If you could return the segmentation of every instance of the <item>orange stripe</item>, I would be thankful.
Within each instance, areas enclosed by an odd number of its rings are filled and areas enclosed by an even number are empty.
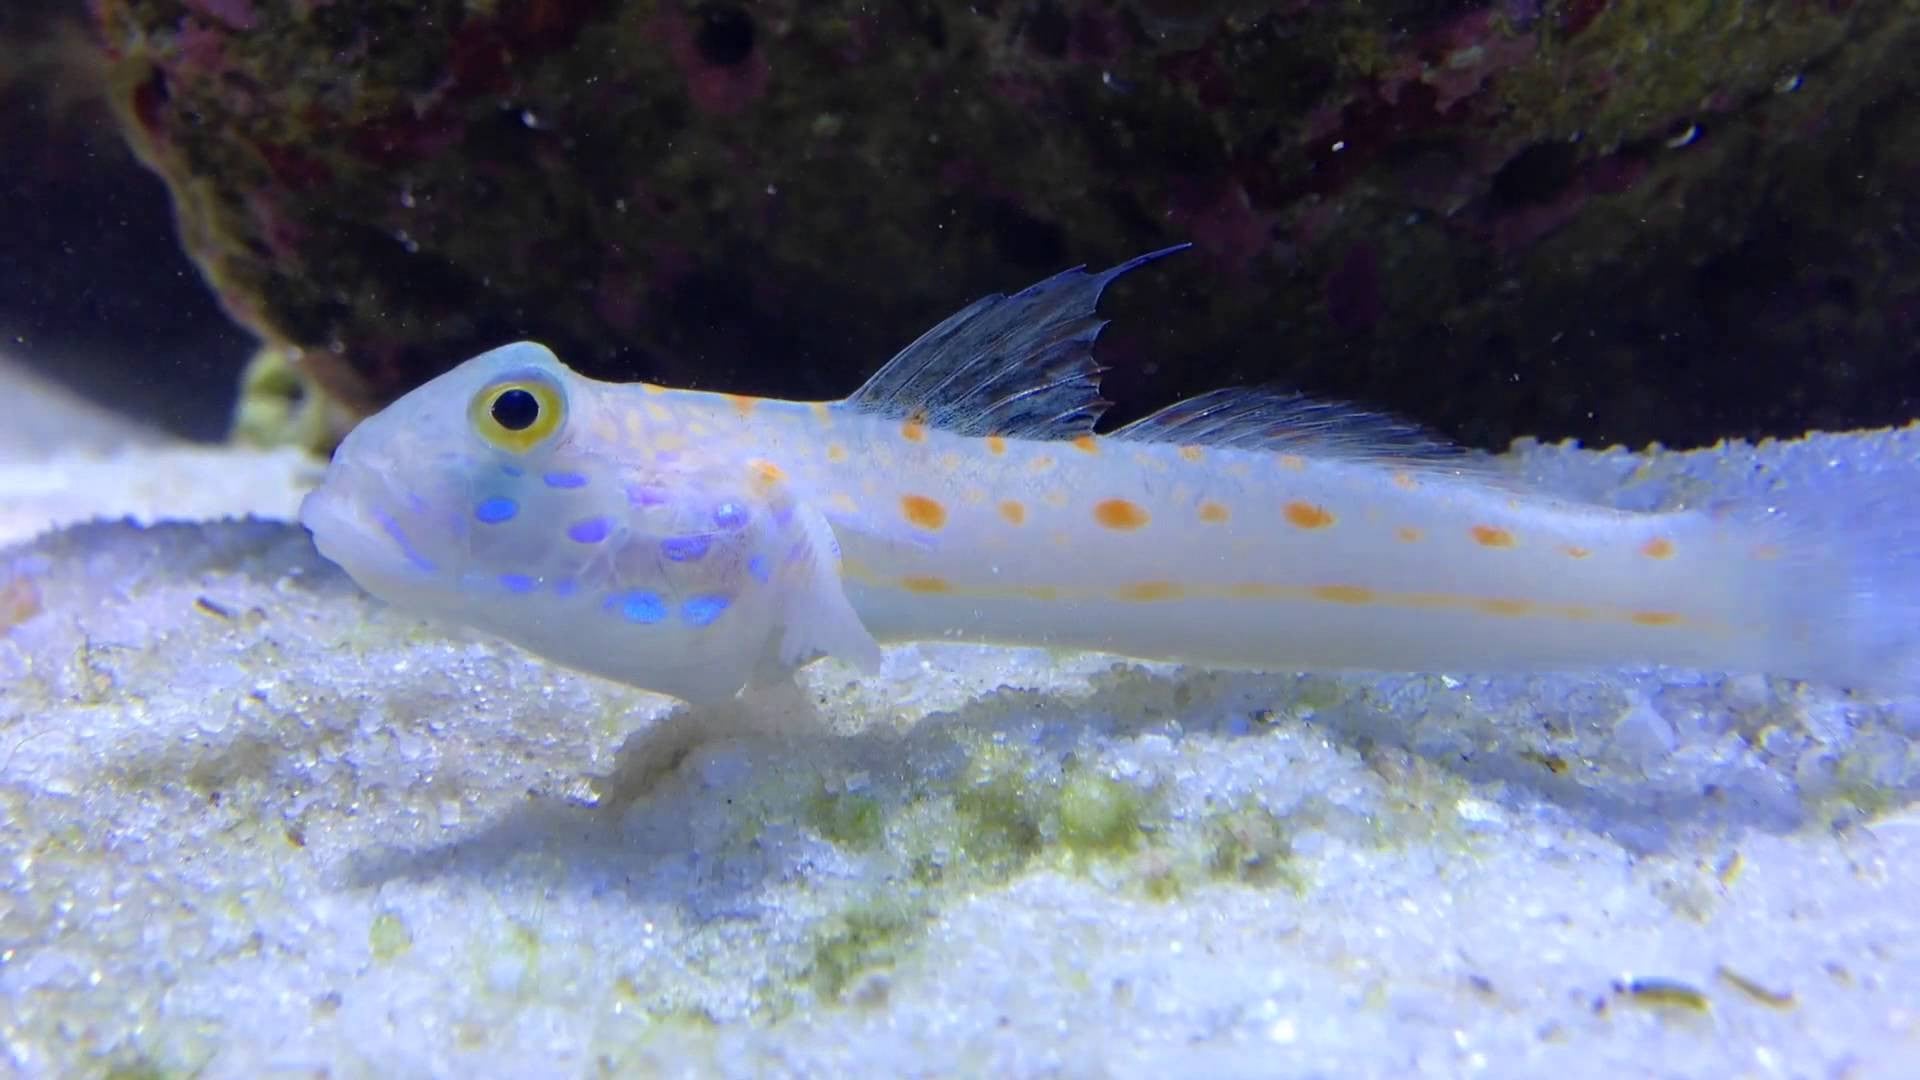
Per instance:
[[[1207,600],[1223,599],[1368,605],[1406,610],[1459,611],[1502,617],[1548,618],[1584,622],[1608,620],[1650,627],[1684,626],[1721,633],[1731,629],[1721,624],[1691,620],[1679,612],[1548,604],[1518,598],[1446,593],[1384,592],[1354,584],[1290,585],[1265,582],[1243,582],[1222,586],[1184,586],[1177,582],[1158,580],[1137,582],[1113,587],[1072,589],[1046,585],[969,585],[930,575],[912,575],[894,581],[876,578],[867,567],[849,563],[843,570],[849,578],[881,584],[895,584],[912,592],[1038,600],[1115,598],[1130,601]]]

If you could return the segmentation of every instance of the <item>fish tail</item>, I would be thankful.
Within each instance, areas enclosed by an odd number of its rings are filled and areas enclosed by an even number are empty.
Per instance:
[[[1760,532],[1779,554],[1768,562],[1777,571],[1767,602],[1774,609],[1773,670],[1877,696],[1920,695],[1920,520],[1912,496],[1887,495],[1858,502],[1846,510],[1812,513],[1773,508]]]

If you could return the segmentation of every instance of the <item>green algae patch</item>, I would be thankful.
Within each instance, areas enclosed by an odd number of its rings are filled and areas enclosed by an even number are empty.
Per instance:
[[[967,865],[959,870],[967,876],[1003,879],[1022,869],[1041,851],[1045,839],[1042,826],[1050,802],[1042,782],[1035,778],[1036,763],[1030,756],[985,739],[972,748],[967,766],[951,796],[950,843],[934,843],[957,851]]]
[[[919,902],[877,897],[854,906],[821,922],[810,947],[806,975],[819,997],[837,1001],[850,986],[869,973],[890,969],[912,950],[930,914]]]
[[[373,957],[380,961],[390,961],[404,954],[411,949],[413,942],[411,931],[398,916],[389,912],[378,915],[371,923],[368,933],[368,944]]]
[[[1056,852],[1071,865],[1082,865],[1091,859],[1119,859],[1142,849],[1146,832],[1145,821],[1153,801],[1151,795],[1092,766],[1070,761],[1053,773],[1042,760],[988,741],[975,747],[965,774],[952,796],[954,846],[976,873],[995,878],[1010,876],[1044,854]]]
[[[1009,876],[1038,854],[1042,846],[1041,813],[1029,785],[1012,776],[1000,775],[964,786],[953,794],[952,804],[960,851],[980,873],[995,877]]]
[[[822,916],[799,945],[787,987],[768,1006],[774,1015],[788,1015],[810,996],[817,1002],[869,1003],[886,994],[888,981],[875,975],[896,969],[919,948],[928,923],[949,899],[1006,884],[1027,872],[1060,873],[1113,893],[1166,902],[1204,889],[1234,886],[1306,892],[1307,878],[1294,860],[1292,838],[1300,828],[1321,826],[1327,816],[1317,807],[1282,816],[1253,798],[1176,816],[1159,787],[1114,775],[1109,763],[1075,753],[1056,756],[985,733],[959,732],[956,737],[967,757],[956,773],[919,780],[914,795],[899,805],[839,790],[831,778],[798,800],[797,815],[819,837],[893,868],[887,897],[868,896]]]
[[[808,827],[837,847],[857,851],[871,851],[881,846],[885,826],[881,804],[873,797],[859,794],[829,791],[823,787],[806,805],[804,819]]]
[[[1067,775],[1060,786],[1056,802],[1059,841],[1068,851],[1078,857],[1119,856],[1136,851],[1142,844],[1142,816],[1147,798],[1135,787],[1089,770],[1075,769]]]

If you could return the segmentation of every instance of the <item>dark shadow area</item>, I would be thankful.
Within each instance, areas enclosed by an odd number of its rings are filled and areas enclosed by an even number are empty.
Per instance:
[[[0,351],[90,399],[184,437],[209,441],[225,435],[241,370],[254,347],[253,338],[229,319],[198,270],[182,251],[166,186],[130,154],[99,92],[104,75],[82,22],[71,14],[10,3],[0,21],[0,206],[7,208],[0,240]]]

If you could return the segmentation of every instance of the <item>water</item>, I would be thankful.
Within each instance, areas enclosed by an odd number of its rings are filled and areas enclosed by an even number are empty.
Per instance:
[[[826,1074],[1622,1074],[1900,1075],[1911,1040],[1920,700],[1756,676],[1654,669],[1512,680],[1459,672],[1343,677],[1185,670],[1094,655],[926,644],[890,649],[875,676],[825,661],[756,709],[691,711],[371,601],[292,522],[331,445],[361,414],[484,348],[532,337],[593,377],[796,398],[840,397],[929,325],[978,296],[1185,240],[1195,249],[1122,280],[1102,304],[1109,424],[1228,382],[1271,382],[1386,409],[1482,450],[1533,437],[1508,464],[1534,484],[1636,510],[1743,496],[1898,522],[1920,484],[1917,434],[1864,431],[1918,417],[1912,336],[1920,291],[1915,13],[1892,4],[1762,5],[1738,21],[1699,5],[1497,3],[1401,9],[1139,0],[780,4],[253,0],[18,0],[0,14],[0,488],[0,1070],[23,1076]],[[1690,454],[1593,453],[1551,443],[1692,446],[1813,431],[1815,440]]]

